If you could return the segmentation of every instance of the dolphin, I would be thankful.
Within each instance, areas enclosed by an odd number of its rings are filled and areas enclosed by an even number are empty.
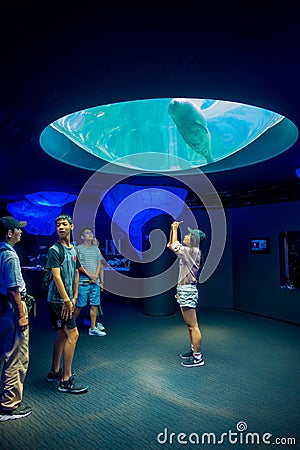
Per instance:
[[[202,156],[206,160],[207,164],[214,162],[214,159],[211,152],[211,136],[207,126],[207,121],[201,109],[188,99],[178,98],[174,98],[169,102],[168,113],[173,120],[181,136],[191,149]]]

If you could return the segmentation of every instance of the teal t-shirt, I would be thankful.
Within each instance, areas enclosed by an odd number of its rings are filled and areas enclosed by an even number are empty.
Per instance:
[[[73,299],[74,295],[74,286],[76,270],[80,268],[80,263],[77,257],[76,251],[73,246],[69,248],[63,246],[64,252],[64,259],[62,264],[60,263],[59,254],[58,250],[56,246],[52,246],[49,250],[49,256],[47,262],[46,267],[50,269],[55,268],[60,268],[61,272],[61,277],[65,287],[67,293],[70,299]],[[53,279],[52,280],[49,287],[47,301],[57,303],[63,303],[63,299],[62,299],[56,286]]]

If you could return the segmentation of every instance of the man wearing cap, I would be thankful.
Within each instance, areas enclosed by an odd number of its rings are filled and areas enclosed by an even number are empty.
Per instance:
[[[184,360],[181,364],[185,367],[196,367],[204,365],[204,360],[201,351],[202,335],[198,323],[196,309],[198,302],[198,291],[197,287],[198,277],[202,259],[202,253],[199,247],[201,241],[205,240],[205,234],[201,230],[188,227],[188,234],[184,235],[183,244],[178,241],[178,227],[180,222],[174,221],[171,225],[169,242],[167,246],[171,250],[179,257],[179,272],[176,297],[181,309],[183,318],[188,328],[191,347],[191,350],[186,353],[181,354],[180,357]]]
[[[29,363],[29,327],[27,307],[25,303],[22,299],[26,294],[26,286],[22,276],[19,257],[14,249],[14,245],[20,241],[23,227],[27,225],[25,221],[21,222],[10,216],[0,217],[0,374],[2,374],[3,382],[0,400],[0,422],[15,419],[25,418],[31,414],[31,408],[22,404],[23,392],[23,386]]]

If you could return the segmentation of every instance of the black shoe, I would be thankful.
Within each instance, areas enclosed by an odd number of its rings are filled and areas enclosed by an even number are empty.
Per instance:
[[[59,383],[58,390],[61,392],[76,394],[82,394],[87,392],[89,387],[90,386],[76,386],[75,383],[75,375],[72,375],[68,380],[64,382],[62,381]]]
[[[180,357],[183,359],[188,359],[193,356],[193,352],[191,349],[189,352],[182,354],[180,354]]]
[[[60,367],[59,372],[55,373],[53,373],[49,372],[47,376],[47,382],[61,381],[62,377],[62,370]],[[74,375],[75,377],[76,373],[74,370],[72,373],[73,377]]]
[[[61,381],[62,377],[62,371],[61,367],[57,373],[55,373],[49,372],[47,376],[47,382],[50,382]]]
[[[204,364],[204,360],[202,355],[201,354],[200,358],[196,358],[193,356],[188,359],[188,360],[181,362],[181,365],[185,367],[194,367],[203,366]]]
[[[23,405],[19,405],[16,409],[10,410],[0,409],[0,422],[10,420],[15,420],[23,418],[29,416],[32,412],[31,408],[27,406]]]

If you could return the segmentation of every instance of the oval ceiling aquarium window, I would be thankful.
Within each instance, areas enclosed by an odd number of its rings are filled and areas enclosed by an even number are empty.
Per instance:
[[[188,168],[200,168],[204,172],[215,172],[253,164],[274,157],[291,147],[298,138],[298,128],[288,119],[278,113],[258,107],[229,101],[191,98],[162,98],[130,101],[103,105],[85,109],[67,115],[55,121],[45,128],[40,137],[40,145],[49,155],[65,163],[86,169],[96,171],[109,162],[125,168],[154,173],[170,172],[174,173],[184,171]]]

